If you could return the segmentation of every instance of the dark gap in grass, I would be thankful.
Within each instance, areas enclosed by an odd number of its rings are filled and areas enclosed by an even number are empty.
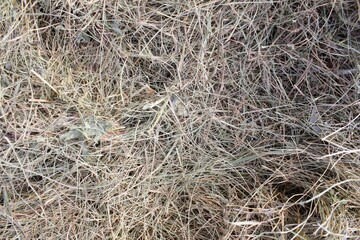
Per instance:
[[[28,179],[32,182],[33,182],[37,183],[42,181],[43,179],[44,178],[40,175],[35,175],[31,177]]]

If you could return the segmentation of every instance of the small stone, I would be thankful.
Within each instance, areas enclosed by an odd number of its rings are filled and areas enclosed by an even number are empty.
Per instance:
[[[10,71],[11,69],[12,71],[12,65],[10,63],[6,63],[5,65],[5,69]]]

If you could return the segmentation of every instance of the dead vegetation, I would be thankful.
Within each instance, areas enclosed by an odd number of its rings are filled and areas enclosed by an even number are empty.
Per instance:
[[[359,0],[236,1],[226,0],[163,1],[97,0],[88,1],[72,0],[3,0],[0,7],[0,239],[358,239],[360,235],[360,79],[360,52]]]

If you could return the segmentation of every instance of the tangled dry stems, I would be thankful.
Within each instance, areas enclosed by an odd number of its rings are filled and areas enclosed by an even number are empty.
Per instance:
[[[7,0],[0,2],[0,72],[1,135],[0,144],[0,239],[322,239],[357,239],[360,234],[360,164],[359,53],[360,49],[359,2],[347,0],[245,1],[216,0],[210,1],[150,1]]]

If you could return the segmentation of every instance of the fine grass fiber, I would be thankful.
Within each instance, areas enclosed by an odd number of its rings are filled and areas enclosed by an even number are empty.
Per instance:
[[[0,4],[0,239],[223,239],[360,239],[360,0],[258,0],[254,1],[212,0],[2,0]]]

